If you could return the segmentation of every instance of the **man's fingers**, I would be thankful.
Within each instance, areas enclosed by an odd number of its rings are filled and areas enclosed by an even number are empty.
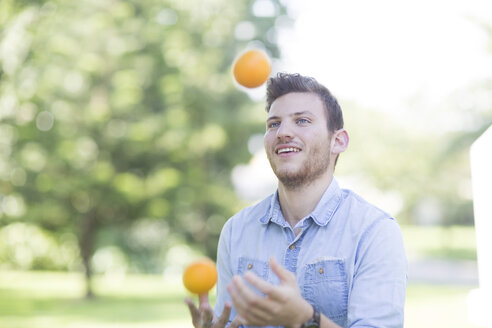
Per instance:
[[[229,302],[226,302],[224,306],[223,312],[217,321],[214,326],[214,328],[224,328],[228,322],[229,320],[230,315],[232,306]]]
[[[236,316],[229,326],[229,328],[237,328],[241,325],[246,323],[244,321],[240,316]]]
[[[204,325],[210,324],[213,320],[213,312],[211,308],[209,307],[207,308],[200,309],[201,315],[201,324]]]
[[[239,315],[243,317],[242,321],[246,320],[248,324],[263,325],[262,323],[269,319],[271,315],[271,305],[266,298],[257,294],[245,284],[242,278],[238,276],[232,278],[232,283],[228,286],[228,290],[234,304]]]
[[[293,278],[295,281],[295,276],[293,276],[292,272],[289,271],[279,264],[275,258],[271,257],[269,261],[270,267],[271,267],[273,272],[280,278],[281,282],[292,282]]]
[[[262,303],[264,303],[264,298],[254,292],[251,288],[247,286],[242,278],[238,276],[234,276],[232,280],[233,289],[236,295],[236,301],[239,297],[241,300],[241,304],[251,305],[253,303],[261,307]]]
[[[244,276],[245,280],[246,280],[259,290],[265,294],[268,295],[272,292],[274,286],[257,276],[257,275],[250,271],[248,271]]]
[[[200,321],[201,325],[205,325],[210,324],[213,320],[213,312],[210,306],[208,297],[208,293],[198,294],[199,300],[199,306],[198,310],[200,314]]]
[[[192,316],[193,317],[198,316],[199,318],[200,314],[199,311],[196,307],[191,299],[187,298],[186,297],[185,302],[189,309]]]
[[[202,297],[200,300],[201,301],[200,308],[197,308],[192,300],[188,298],[185,299],[185,303],[186,303],[188,307],[192,317],[192,322],[194,327],[202,327],[213,322],[214,314],[208,302],[208,295],[204,295],[206,296],[206,303]],[[229,314],[230,312],[230,306],[229,308]],[[225,325],[221,327],[223,328],[225,326]],[[227,319],[229,315],[228,313]]]
[[[227,291],[228,291],[235,306],[237,311],[241,313],[242,310],[247,308],[246,301],[246,300],[242,295],[241,291],[239,290],[239,286],[241,282],[239,277],[233,277],[232,281],[227,287]]]
[[[201,316],[199,311],[191,299],[187,298],[186,297],[185,302],[189,309],[190,313],[192,317],[192,322],[195,327],[199,327],[197,326],[199,325],[201,320]]]

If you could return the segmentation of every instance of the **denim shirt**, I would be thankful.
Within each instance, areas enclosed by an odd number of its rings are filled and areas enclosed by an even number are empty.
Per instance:
[[[226,288],[234,275],[241,275],[250,270],[263,279],[275,285],[279,284],[279,279],[270,268],[268,262],[270,257],[274,257],[287,269],[295,274],[303,298],[318,308],[322,313],[342,327],[403,327],[405,297],[407,278],[407,264],[401,231],[394,218],[366,201],[351,191],[340,189],[334,178],[314,210],[293,228],[302,230],[297,235],[283,217],[278,200],[278,191],[255,205],[244,209],[228,220],[224,226],[219,240],[217,266],[218,272],[217,297],[215,305],[216,316],[220,316],[226,301],[232,302]],[[233,306],[230,321],[238,314]]]

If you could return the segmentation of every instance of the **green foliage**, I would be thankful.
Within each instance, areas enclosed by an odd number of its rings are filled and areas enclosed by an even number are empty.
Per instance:
[[[37,268],[74,268],[82,263],[88,265],[95,253],[99,259],[111,258],[130,270],[154,272],[164,269],[166,255],[175,245],[190,244],[214,259],[220,229],[227,218],[243,206],[232,191],[230,172],[236,164],[249,162],[247,142],[249,136],[263,131],[262,119],[253,111],[261,107],[233,85],[230,67],[235,56],[249,44],[263,45],[273,58],[280,57],[275,41],[278,18],[286,13],[280,0],[200,1],[155,0],[135,1],[24,1],[4,0],[0,4],[0,232],[21,222],[61,247],[66,236],[75,236],[82,259],[56,264],[43,256],[32,263]],[[392,113],[383,113],[348,103],[342,105],[351,139],[349,151],[341,156],[336,175],[355,183],[354,190],[396,216],[401,223],[456,225],[473,223],[468,150],[472,142],[492,123],[490,89],[491,81],[482,81],[460,90],[430,111],[415,101],[413,114],[396,110]],[[3,257],[12,267],[25,267],[9,251]],[[240,26],[253,27],[253,36],[241,32]],[[471,258],[466,249],[461,256]]]
[[[275,32],[275,18],[285,12],[279,2],[271,1],[277,13],[272,16],[256,17],[252,12],[253,1],[183,1],[161,0],[131,1],[88,0],[84,1],[21,2],[6,1],[1,4],[0,26],[2,31],[0,41],[0,196],[3,200],[0,227],[18,221],[36,225],[58,237],[66,233],[76,235],[85,266],[99,247],[117,246],[122,249],[135,270],[162,271],[163,258],[170,245],[171,235],[178,235],[182,241],[197,245],[209,256],[214,257],[221,224],[241,205],[232,192],[229,173],[235,165],[248,160],[247,138],[263,126],[246,114],[254,106],[249,97],[234,86],[230,70],[234,57],[252,41],[263,45],[273,58],[279,55],[271,37]],[[248,20],[256,29],[254,39],[238,40],[233,33],[237,24]]]

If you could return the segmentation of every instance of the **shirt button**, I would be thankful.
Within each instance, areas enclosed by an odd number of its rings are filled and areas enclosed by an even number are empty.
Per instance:
[[[254,266],[252,264],[248,264],[247,269],[249,270]]]
[[[289,248],[290,250],[294,250],[295,248],[295,244],[293,244],[289,246]]]
[[[323,274],[324,272],[324,268],[320,268],[319,271],[320,274]]]

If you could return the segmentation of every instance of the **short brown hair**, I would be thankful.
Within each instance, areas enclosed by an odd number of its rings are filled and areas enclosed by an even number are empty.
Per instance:
[[[342,111],[337,100],[326,87],[317,82],[314,78],[300,75],[300,74],[279,73],[274,77],[270,78],[267,83],[267,96],[266,111],[269,112],[271,106],[274,101],[285,94],[299,92],[313,93],[319,96],[323,103],[327,114],[328,129],[330,133],[343,128],[344,123]]]

